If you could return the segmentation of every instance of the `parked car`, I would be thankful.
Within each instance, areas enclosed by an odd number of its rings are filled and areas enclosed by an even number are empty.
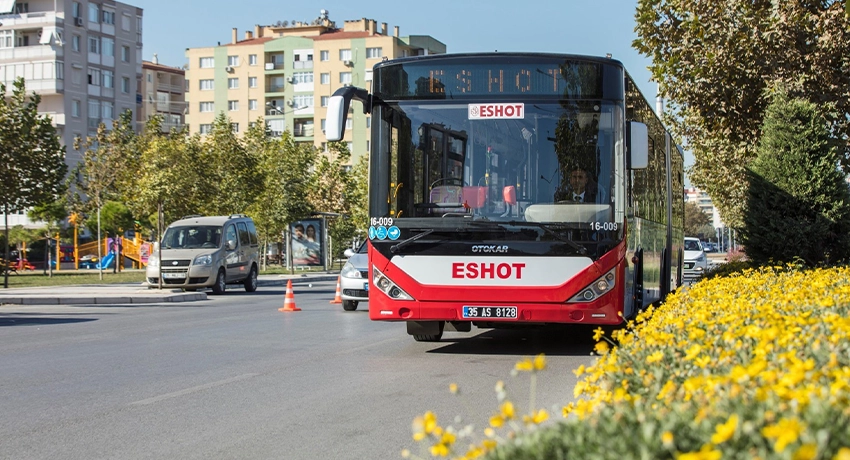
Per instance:
[[[260,252],[258,238],[253,220],[242,213],[226,216],[188,216],[172,223],[167,227],[160,242],[155,244],[155,248],[148,260],[146,271],[147,282],[150,287],[158,287],[160,272],[163,286],[192,290],[211,288],[214,294],[224,294],[227,284],[242,284],[246,292],[256,292]]]
[[[340,287],[344,310],[349,311],[353,311],[357,309],[358,303],[368,301],[369,282],[367,244],[365,241],[357,250],[347,249],[344,254],[349,258],[340,272],[341,278]]]
[[[683,280],[685,284],[692,284],[700,279],[703,275],[708,266],[707,257],[701,242],[698,238],[684,237],[684,267]]]

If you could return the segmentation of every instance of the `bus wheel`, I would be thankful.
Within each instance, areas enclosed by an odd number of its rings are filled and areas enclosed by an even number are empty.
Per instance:
[[[412,335],[417,342],[439,342],[443,333],[445,322],[441,321],[409,321],[407,324],[407,331],[409,335]]]
[[[350,300],[343,300],[342,305],[344,310],[347,311],[352,311],[356,310],[358,305],[358,301]]]

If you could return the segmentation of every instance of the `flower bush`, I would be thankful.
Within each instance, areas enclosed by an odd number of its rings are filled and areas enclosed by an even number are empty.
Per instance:
[[[850,268],[802,269],[790,266],[747,270],[729,277],[701,281],[686,291],[671,295],[661,307],[644,312],[626,328],[615,331],[612,338],[600,337],[596,351],[601,355],[592,367],[575,371],[582,377],[575,389],[577,400],[562,409],[567,420],[499,445],[485,457],[493,459],[628,458],[666,459],[823,459],[850,460]]]

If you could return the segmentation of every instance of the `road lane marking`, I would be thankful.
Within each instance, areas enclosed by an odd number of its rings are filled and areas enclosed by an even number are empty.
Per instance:
[[[189,388],[175,392],[169,393],[137,401],[130,403],[130,405],[147,405],[173,398],[220,386],[254,377],[261,374],[249,373],[227,379],[209,383]]]

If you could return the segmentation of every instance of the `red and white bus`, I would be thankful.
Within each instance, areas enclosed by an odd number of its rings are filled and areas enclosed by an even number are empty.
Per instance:
[[[351,86],[340,88],[329,101],[326,132],[329,141],[342,140],[351,100],[359,100],[372,119],[369,184],[369,277],[364,283],[369,292],[369,315],[372,320],[406,322],[408,333],[418,341],[440,341],[444,330],[468,332],[472,326],[490,328],[566,323],[616,326],[682,284],[683,208],[683,155],[620,62],[612,59],[571,55],[522,53],[478,53],[422,56],[385,61],[373,66],[371,91]]]

